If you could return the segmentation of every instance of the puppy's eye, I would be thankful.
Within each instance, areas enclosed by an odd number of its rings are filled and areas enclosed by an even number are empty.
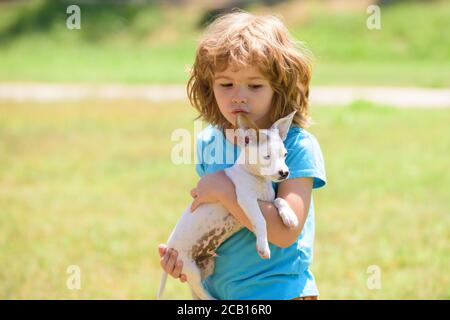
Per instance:
[[[269,160],[270,159],[270,155],[266,155],[268,156],[264,156],[264,159]]]
[[[286,158],[288,154],[287,151],[284,155],[285,159]]]

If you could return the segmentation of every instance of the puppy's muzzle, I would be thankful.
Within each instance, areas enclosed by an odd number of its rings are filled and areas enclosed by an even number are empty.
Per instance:
[[[287,178],[289,174],[289,171],[286,171],[280,170],[278,173],[280,177],[280,180],[283,180]]]

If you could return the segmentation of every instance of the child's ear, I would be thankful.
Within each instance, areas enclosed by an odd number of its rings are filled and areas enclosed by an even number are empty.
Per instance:
[[[283,118],[281,118],[274,123],[271,127],[271,129],[277,129],[281,138],[284,142],[285,138],[286,140],[287,134],[292,123],[293,119],[294,116],[297,111],[293,111],[292,113]]]

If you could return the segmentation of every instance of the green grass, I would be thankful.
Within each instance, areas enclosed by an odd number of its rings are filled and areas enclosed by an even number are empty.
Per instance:
[[[197,180],[193,165],[176,166],[170,162],[171,141],[170,134],[176,128],[182,127],[192,131],[195,114],[190,106],[182,103],[159,104],[130,101],[103,102],[89,101],[81,103],[56,103],[52,104],[0,102],[0,251],[0,299],[22,298],[97,299],[105,298],[152,299],[159,285],[160,271],[157,244],[166,240],[173,226],[190,200],[189,191]],[[315,259],[312,267],[323,299],[450,298],[448,272],[450,231],[448,191],[450,187],[448,164],[450,109],[397,109],[359,102],[343,108],[313,108],[312,115],[316,123],[311,129],[321,144],[325,158],[328,180],[328,186],[315,193],[316,215]],[[70,264],[81,267],[81,291],[72,291],[66,288],[67,268]],[[169,279],[166,297],[173,299],[190,298],[186,285]],[[366,270],[372,264],[381,268],[381,290],[368,290]]]
[[[366,22],[369,15],[363,10],[344,11],[331,14],[318,5],[314,6],[304,21],[291,27],[295,36],[307,42],[318,56],[327,60],[348,62],[361,61],[386,61],[393,60],[430,61],[434,60],[441,61],[448,60],[450,52],[448,45],[450,41],[450,33],[447,27],[447,22],[450,15],[447,3],[436,1],[421,2],[417,1],[406,3],[380,7],[381,30],[369,30],[366,26]]]
[[[196,26],[202,14],[201,10],[172,7],[111,5],[113,4],[81,5],[81,30],[67,30],[65,23],[65,2],[37,0],[27,4],[1,4],[0,16],[0,81],[92,82],[97,83],[121,82],[132,83],[185,83],[187,76],[185,67],[193,62],[197,39],[201,32]],[[381,7],[381,30],[367,30],[366,25],[367,14],[364,9],[334,13],[318,2],[309,9],[306,17],[295,6],[290,10],[275,6],[271,12],[283,15],[286,11],[299,12],[298,19],[290,18],[288,26],[297,39],[304,40],[316,56],[313,84],[415,85],[419,86],[446,87],[450,85],[450,33],[447,27],[450,13],[444,1],[430,2],[415,2]],[[259,10],[257,6],[249,10]]]

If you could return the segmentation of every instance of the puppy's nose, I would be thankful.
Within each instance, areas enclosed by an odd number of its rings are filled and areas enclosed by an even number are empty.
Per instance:
[[[289,175],[289,171],[285,171],[281,170],[278,172],[281,178],[285,178]]]

